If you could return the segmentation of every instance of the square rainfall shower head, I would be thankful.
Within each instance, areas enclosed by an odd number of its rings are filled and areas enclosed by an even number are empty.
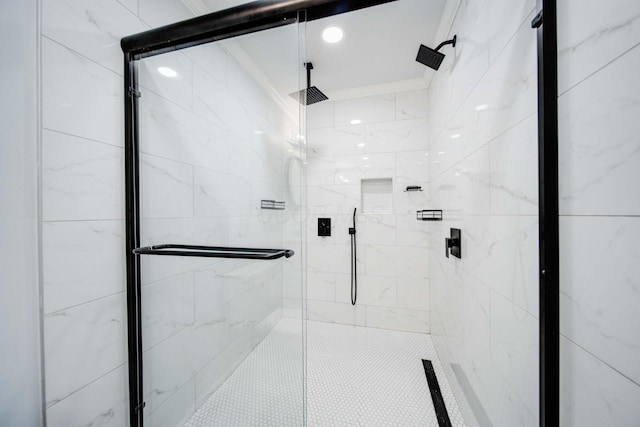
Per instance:
[[[416,61],[421,63],[435,70],[438,70],[445,56],[445,55],[430,48],[421,44],[416,58]]]
[[[290,94],[292,97],[304,105],[310,105],[329,99],[326,95],[315,86],[310,87]]]

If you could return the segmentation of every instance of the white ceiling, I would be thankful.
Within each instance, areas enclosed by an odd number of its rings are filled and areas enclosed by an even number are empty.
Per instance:
[[[328,95],[355,88],[419,79],[425,75],[425,67],[414,60],[420,43],[432,46],[440,42],[434,40],[442,15],[446,0],[400,0],[393,2],[306,23],[306,58],[315,65],[311,75],[312,83]],[[229,43],[247,54],[245,59],[250,59],[279,94],[283,95],[294,91],[298,83],[299,62],[297,52],[298,30],[294,24],[232,39]],[[202,0],[202,5],[212,12],[245,3],[241,0]],[[345,32],[342,41],[332,44],[324,42],[321,35],[323,30],[330,26],[338,26]]]

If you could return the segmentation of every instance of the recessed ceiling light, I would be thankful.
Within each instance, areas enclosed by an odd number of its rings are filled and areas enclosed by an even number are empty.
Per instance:
[[[477,111],[479,111],[486,110],[489,106],[487,104],[481,104],[475,107],[476,112]]]
[[[460,137],[462,135],[458,134],[453,134],[452,136],[451,134],[451,139],[456,139]]]
[[[441,155],[446,153],[443,151],[439,151],[438,154]]]
[[[340,28],[336,27],[328,27],[323,31],[322,36],[325,41],[329,43],[335,43],[339,41],[343,38],[343,32]]]
[[[364,147],[365,145],[365,143],[360,143],[356,145],[359,147]]]
[[[263,130],[258,129],[254,130],[254,134],[259,135],[261,135],[265,132],[261,131]]]
[[[178,73],[174,70],[172,68],[166,67],[158,67],[157,70],[163,76],[172,78],[177,77]]]
[[[350,124],[355,125],[360,124],[361,122],[361,120],[359,119],[353,119],[355,120],[352,120],[351,119]]]
[[[367,160],[370,158],[366,157],[362,157],[362,160]]]

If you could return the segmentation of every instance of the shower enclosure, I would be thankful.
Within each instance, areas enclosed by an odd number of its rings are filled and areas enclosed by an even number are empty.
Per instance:
[[[266,406],[283,415],[279,425],[306,425],[307,322],[306,267],[307,225],[305,167],[307,163],[306,106],[289,95],[306,88],[308,70],[305,43],[307,22],[384,3],[388,0],[354,1],[309,0],[282,2],[255,2],[124,38],[121,43],[125,56],[125,93],[128,332],[130,425],[180,425],[201,408],[212,425],[260,424]],[[541,422],[555,416],[557,403],[557,368],[555,359],[557,323],[554,291],[557,255],[557,238],[548,224],[541,235],[541,281],[548,280],[539,304],[552,315],[540,315],[541,351]],[[540,154],[540,190],[547,201],[555,195],[553,142],[548,130],[555,125],[555,111],[548,106],[552,119],[540,114]],[[442,302],[448,303],[461,295],[441,281]],[[540,219],[553,222],[555,206],[541,203]],[[261,72],[261,63],[279,70],[276,85]],[[466,379],[460,367],[451,362],[450,373],[462,383]],[[428,256],[441,255],[440,229]],[[541,102],[556,90],[539,84]],[[443,275],[458,271],[451,264],[442,264]],[[546,49],[545,58],[556,53]]]

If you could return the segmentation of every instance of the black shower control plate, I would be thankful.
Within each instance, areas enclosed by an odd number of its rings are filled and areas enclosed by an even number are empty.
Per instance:
[[[326,237],[331,236],[331,218],[318,218],[318,236],[322,237]]]

